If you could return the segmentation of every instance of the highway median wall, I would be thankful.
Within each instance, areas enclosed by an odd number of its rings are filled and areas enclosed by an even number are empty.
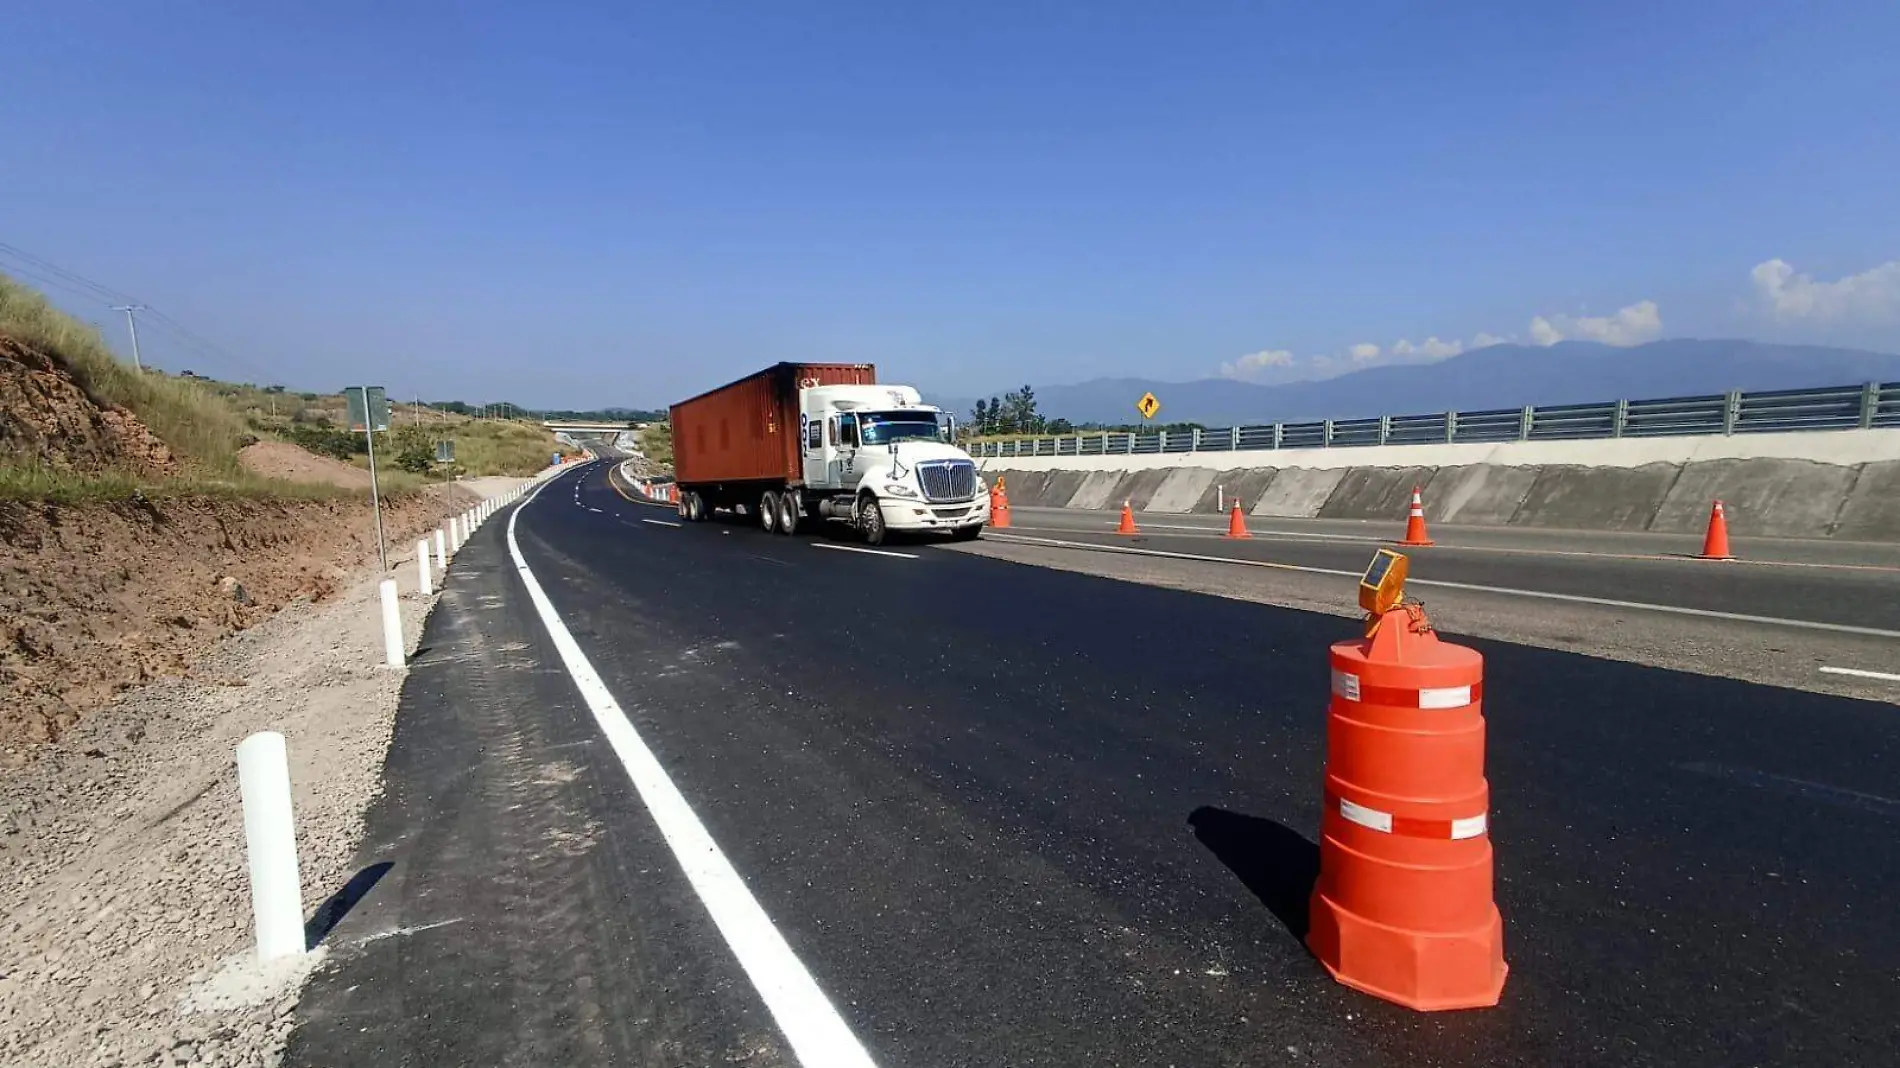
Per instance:
[[[1114,510],[1129,502],[1137,511],[1163,514],[1214,513],[1238,501],[1254,517],[1401,520],[1415,485],[1422,488],[1430,521],[1467,525],[1696,533],[1706,526],[1711,502],[1721,498],[1735,535],[1900,541],[1900,429],[1821,433],[1434,446],[1407,446],[1143,455],[1004,457],[979,460],[991,480],[1004,477],[1012,505]]]

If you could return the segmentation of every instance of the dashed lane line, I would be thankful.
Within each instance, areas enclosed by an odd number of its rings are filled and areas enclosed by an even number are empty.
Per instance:
[[[875,1068],[871,1057],[776,927],[635,728],[572,635],[524,559],[516,537],[517,509],[507,525],[507,543],[515,568],[561,659],[693,888],[759,994],[801,1064],[815,1068]]]
[[[642,518],[641,522],[647,524],[664,527],[673,528],[679,528],[683,525],[679,522],[646,518]]]
[[[1700,618],[1900,640],[1900,631],[1808,620],[1781,618],[1533,590],[1414,578],[1407,585],[1485,593]],[[1231,557],[1186,553],[987,532],[984,538],[1000,541],[1130,555],[1261,568],[1358,579],[1361,572]]]
[[[1842,676],[1900,683],[1900,674],[1841,667],[1821,666],[1818,670],[1822,673]]]
[[[812,542],[814,548],[838,551],[842,551],[912,560],[919,559],[919,555],[857,546],[842,545],[826,542]]]

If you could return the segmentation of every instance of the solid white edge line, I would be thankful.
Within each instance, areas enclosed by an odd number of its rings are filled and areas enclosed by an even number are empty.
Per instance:
[[[1748,623],[1900,640],[1900,632],[1877,628],[1664,605],[1504,587],[1494,587],[1440,580],[1408,579],[1408,585],[1498,594],[1568,603],[1627,609],[1690,617]],[[1115,554],[1148,556],[1354,578],[1362,577],[1359,572],[1265,561],[1012,535],[990,532],[985,534],[985,539],[1091,550]]]
[[[843,545],[825,542],[812,542],[814,548],[874,555],[904,559],[919,559],[919,555],[870,548],[866,547]]]
[[[647,524],[671,528],[679,528],[683,525],[679,522],[644,518],[640,522]]]
[[[1861,669],[1826,666],[1821,666],[1818,670],[1822,673],[1895,682],[1900,682],[1900,674],[1879,672]]]
[[[874,1062],[746,886],[632,724],[573,637],[525,561],[516,537],[516,522],[533,496],[509,517],[507,545],[521,581],[569,673],[695,891],[761,997],[799,1062],[811,1067],[874,1068]]]

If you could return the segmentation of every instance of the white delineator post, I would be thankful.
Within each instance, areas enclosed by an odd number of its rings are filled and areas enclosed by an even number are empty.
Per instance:
[[[285,739],[279,732],[260,732],[247,737],[236,749],[258,957],[261,962],[305,952],[301,890]]]
[[[417,560],[419,584],[418,588],[421,595],[426,598],[432,594],[432,577],[429,542],[426,538],[418,542],[418,555]]]
[[[461,548],[461,543],[458,518],[452,516],[448,520],[448,540],[450,552],[457,552]]]
[[[447,559],[446,536],[444,528],[439,527],[434,536],[435,565],[437,570],[445,573],[447,565]]]
[[[386,667],[401,668],[405,661],[405,650],[401,626],[400,607],[396,581],[392,579],[384,579],[380,585],[381,610],[384,630]]]

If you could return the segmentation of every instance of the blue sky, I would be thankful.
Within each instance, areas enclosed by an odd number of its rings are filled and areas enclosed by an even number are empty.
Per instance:
[[[367,378],[400,393],[557,406],[661,404],[780,359],[874,360],[885,377],[961,396],[1104,376],[1302,378],[1504,338],[1743,336],[1900,350],[1900,61],[1900,4],[1856,3],[1341,4],[1080,2],[897,4],[853,1],[817,4],[17,4],[0,39],[0,240],[153,304],[219,347],[214,354],[150,333],[147,354],[166,367],[322,389]],[[124,331],[100,305],[58,292],[62,305]]]

